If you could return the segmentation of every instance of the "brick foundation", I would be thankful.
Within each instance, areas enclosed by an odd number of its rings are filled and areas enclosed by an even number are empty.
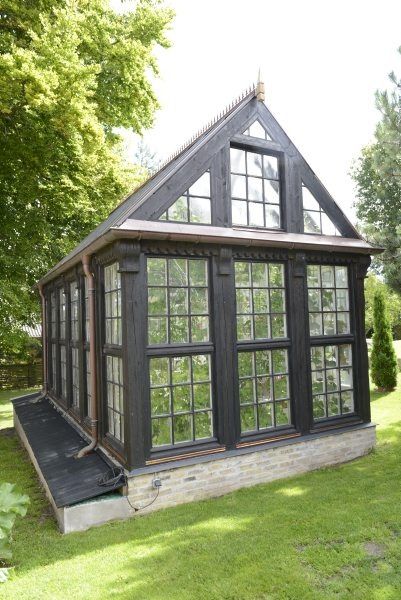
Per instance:
[[[349,461],[368,453],[375,445],[375,425],[370,425],[347,430],[331,432],[294,440],[290,443],[249,449],[240,453],[233,452],[205,457],[199,463],[192,460],[192,464],[177,463],[173,466],[154,467],[151,471],[130,477],[128,481],[129,502],[134,506],[140,508],[152,501],[155,496],[155,490],[152,486],[152,481],[157,475],[162,481],[159,496],[152,505],[142,510],[139,514],[155,511],[164,508],[207,498],[219,496],[240,488],[284,478],[320,468]]]

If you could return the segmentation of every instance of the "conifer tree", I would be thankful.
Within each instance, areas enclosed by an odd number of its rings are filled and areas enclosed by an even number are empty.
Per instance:
[[[383,291],[379,289],[376,292],[374,297],[373,312],[374,325],[373,344],[371,356],[371,376],[373,381],[378,388],[383,391],[388,391],[396,388],[398,367],[394,348],[392,335],[388,316],[386,303]]]

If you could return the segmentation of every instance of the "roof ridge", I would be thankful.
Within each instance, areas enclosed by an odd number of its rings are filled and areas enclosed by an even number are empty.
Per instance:
[[[225,106],[221,112],[217,114],[201,128],[195,133],[174,152],[171,154],[163,161],[159,165],[157,171],[161,170],[170,162],[195,142],[199,137],[205,133],[220,120],[231,112],[244,98],[252,93],[256,94],[257,87],[256,84],[252,84],[235,98],[232,102]]]

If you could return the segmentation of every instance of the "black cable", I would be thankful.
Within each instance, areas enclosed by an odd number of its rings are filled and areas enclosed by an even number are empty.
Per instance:
[[[144,506],[140,507],[136,507],[132,505],[127,494],[126,498],[128,503],[132,509],[136,512],[137,512],[146,508],[152,505],[157,499],[159,495],[160,487],[161,486],[158,486],[156,496],[153,498],[151,502]]]

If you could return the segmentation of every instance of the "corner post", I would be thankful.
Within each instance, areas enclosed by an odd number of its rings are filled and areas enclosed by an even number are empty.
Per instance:
[[[369,367],[368,354],[365,331],[365,306],[364,283],[369,265],[371,261],[370,257],[363,256],[357,259],[352,265],[352,273],[351,277],[352,289],[353,308],[352,312],[354,323],[355,338],[354,347],[354,368],[355,396],[356,408],[359,413],[360,418],[365,422],[371,422],[369,378]]]
[[[124,387],[125,443],[125,450],[128,468],[144,466],[146,458],[146,451],[148,444],[148,425],[150,418],[147,397],[147,376],[148,368],[146,354],[146,308],[147,304],[146,285],[146,261],[139,242],[122,241],[117,244],[116,250],[119,257],[122,292],[122,340]]]

